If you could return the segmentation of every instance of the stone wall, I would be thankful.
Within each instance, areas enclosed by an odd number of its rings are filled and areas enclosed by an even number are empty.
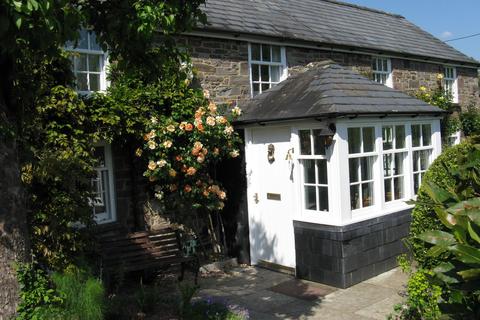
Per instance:
[[[23,199],[22,190],[22,184],[20,180],[20,173],[16,147],[15,143],[13,138],[5,138],[0,135],[0,205],[0,314],[0,320],[9,319],[14,315],[18,301],[18,294],[19,289],[14,268],[14,262],[24,261],[27,250],[26,221],[26,212]]]
[[[204,89],[208,89],[216,102],[240,101],[250,98],[250,86],[248,64],[248,43],[240,41],[189,36],[180,38],[178,41],[180,46],[186,46],[190,50],[194,66],[198,72],[198,79]],[[405,59],[391,58],[394,88],[409,93],[416,91],[421,86],[433,89],[438,86],[437,75],[443,72],[443,65],[439,64],[415,61]],[[300,67],[309,63],[330,59],[342,65],[347,66],[366,76],[371,75],[371,56],[366,54],[348,53],[342,53],[330,51],[292,47],[286,47],[287,65],[291,74]],[[457,68],[460,105],[464,108],[473,103],[480,106],[477,70],[469,68]]]
[[[407,251],[401,240],[408,235],[411,216],[411,210],[406,210],[345,226],[331,226],[294,221],[296,260],[296,275],[301,278],[342,288],[346,288],[394,268],[397,264],[396,258],[400,254]]]

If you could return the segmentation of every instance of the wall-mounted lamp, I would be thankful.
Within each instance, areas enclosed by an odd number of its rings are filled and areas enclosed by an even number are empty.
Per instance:
[[[267,153],[267,158],[269,162],[269,163],[273,163],[275,160],[274,154],[275,150],[275,148],[273,144],[269,144],[268,146]]]
[[[334,123],[330,123],[328,126],[328,128],[330,132],[325,137],[325,147],[329,148],[329,147],[333,145],[334,141],[334,136],[336,132],[336,126]]]

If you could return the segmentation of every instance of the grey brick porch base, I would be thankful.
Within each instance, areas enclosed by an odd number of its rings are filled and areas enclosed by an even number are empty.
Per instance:
[[[346,288],[394,268],[397,264],[396,257],[407,250],[401,240],[408,235],[411,218],[411,209],[344,226],[332,226],[294,221],[296,257],[296,271],[297,277],[342,288]]]

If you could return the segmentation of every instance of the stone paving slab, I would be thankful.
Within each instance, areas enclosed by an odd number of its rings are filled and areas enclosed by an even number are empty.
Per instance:
[[[395,304],[401,302],[401,298],[398,293],[402,291],[407,278],[398,268],[346,289],[330,288],[333,293],[328,293],[328,286],[322,285],[326,296],[318,295],[317,299],[309,301],[292,296],[272,291],[273,287],[295,281],[294,277],[260,268],[250,267],[241,267],[232,270],[229,274],[225,274],[214,278],[201,279],[199,283],[201,288],[199,292],[199,296],[209,296],[225,300],[230,303],[237,304],[248,309],[252,320],[291,319],[314,320],[318,319],[335,320],[364,320],[385,319],[387,315],[391,313]],[[312,292],[318,284],[301,281],[305,286],[305,293]]]

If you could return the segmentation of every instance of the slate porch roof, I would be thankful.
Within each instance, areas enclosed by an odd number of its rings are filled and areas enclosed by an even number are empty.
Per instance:
[[[421,29],[401,16],[363,7],[331,0],[207,0],[204,11],[207,15],[208,24],[200,30],[217,32],[271,37],[280,40],[301,40],[320,45],[366,49],[384,53],[395,53],[424,58],[431,58],[445,62],[458,62],[478,66],[479,62],[467,56]]]
[[[370,80],[351,70],[336,64],[332,61],[327,61],[317,64],[308,70],[291,77],[261,94],[256,96],[240,105],[243,110],[243,114],[235,123],[240,124],[245,124],[287,120],[293,120],[313,118],[336,117],[347,115],[351,116],[368,115],[417,115],[424,114],[439,115],[446,112],[439,108],[428,104],[399,91]]]

